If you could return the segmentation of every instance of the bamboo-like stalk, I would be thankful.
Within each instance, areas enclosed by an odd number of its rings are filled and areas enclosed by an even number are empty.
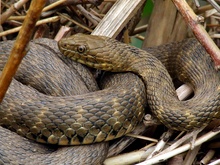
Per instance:
[[[96,27],[92,33],[94,35],[108,36],[109,37],[115,38],[119,33],[125,26],[129,21],[137,12],[140,8],[145,2],[145,0],[137,0],[133,1],[123,0],[118,0],[112,7],[111,9],[105,16],[101,21]]]

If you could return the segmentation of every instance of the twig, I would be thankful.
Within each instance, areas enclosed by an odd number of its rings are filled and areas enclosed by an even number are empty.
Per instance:
[[[136,34],[135,37],[140,40],[144,41],[145,37],[142,35]]]
[[[56,35],[54,39],[54,40],[58,41],[65,36],[66,36],[66,35],[71,29],[71,28],[66,26],[62,26]]]
[[[0,25],[4,23],[12,14],[23,6],[28,0],[21,0],[19,1],[14,4],[5,12],[1,15],[0,13]]]
[[[132,34],[133,35],[135,35],[146,31],[148,27],[148,24],[135,28]]]
[[[50,0],[49,3],[51,3],[51,4],[45,7],[42,11],[43,12],[45,12],[54,8],[61,5],[63,6],[66,5],[71,5],[86,4],[90,4],[99,5],[102,1],[103,0],[96,1],[98,0],[82,0],[84,1],[80,0]]]
[[[186,144],[170,152],[156,156],[152,158],[138,164],[136,165],[150,165],[152,164],[161,162],[162,160],[164,161],[176,155],[184,152],[190,149],[191,148],[191,144],[189,143]],[[218,127],[218,129],[211,131],[197,139],[195,142],[195,147],[200,145],[210,139],[215,136],[219,133],[220,133],[220,127]]]
[[[105,160],[103,164],[106,165],[121,165],[132,164],[136,162],[138,161],[136,160],[143,161],[140,159],[141,157],[145,152],[146,151],[133,151],[135,152],[125,153],[127,154],[122,154],[118,156],[112,157]],[[151,153],[153,148],[151,148],[147,151],[148,153],[149,154]]]
[[[215,68],[218,69],[220,68],[220,51],[208,34],[204,28],[200,23],[201,17],[197,16],[190,7],[185,0],[172,0],[175,5],[180,12],[187,23],[191,28],[196,37],[199,41],[205,48],[206,50],[210,55],[214,61],[215,65]]]
[[[206,11],[204,16],[206,17],[204,18],[207,18],[215,14],[216,13],[218,13],[216,9],[211,9],[207,11]]]
[[[220,159],[217,160],[212,162],[213,163],[207,164],[210,165],[219,165],[220,163]]]
[[[92,4],[97,6],[101,4],[103,1],[104,0],[64,0],[66,1],[61,4],[64,5],[69,5],[84,4]],[[58,2],[59,3],[58,1],[63,1],[61,0],[48,0],[48,1],[50,4]]]
[[[161,137],[161,139],[157,144],[155,148],[151,154],[146,158],[149,159],[156,155],[164,148],[166,144],[173,134],[173,130],[171,130],[169,129],[168,131],[163,133]]]
[[[198,0],[194,0],[194,4],[195,2],[196,7],[200,7],[200,4]]]
[[[218,4],[213,0],[206,0],[219,12],[220,12],[220,8]]]
[[[184,144],[182,143],[188,140],[194,136],[194,132],[190,132],[188,133],[184,136],[178,140],[170,146],[168,147],[160,153],[158,154],[164,154],[173,150],[178,147],[182,144]]]
[[[195,161],[196,156],[198,153],[201,146],[202,145],[200,145],[196,146],[193,150],[189,150],[186,156],[185,157],[184,162],[183,160],[182,165],[186,165],[193,164],[194,159]]]
[[[66,2],[68,0],[61,0],[57,1],[45,7],[44,8],[42,11],[43,12],[45,12],[54,8]]]
[[[6,41],[7,39],[4,35],[2,38],[3,41]],[[0,32],[4,31],[3,30],[3,28],[0,24]]]
[[[34,30],[34,27],[36,23],[40,16],[40,14],[46,2],[46,0],[32,0],[30,7],[30,8],[25,19],[22,27],[18,35],[7,62],[2,72],[0,79],[0,102],[1,102],[11,82],[14,75],[15,75],[16,71],[24,56],[26,55],[27,51],[26,46],[27,46],[30,39]]]
[[[207,5],[199,7],[196,11],[196,14],[201,14],[208,10],[213,9],[214,8],[210,5]]]
[[[82,14],[95,26],[99,25],[97,24],[102,20],[97,17],[88,12],[82,5],[77,5],[77,7]]]
[[[179,99],[180,100],[185,100],[187,98],[193,93],[193,89],[188,85],[186,84],[181,85],[179,88],[177,88],[176,92]]]
[[[153,142],[158,142],[158,140],[156,139],[144,136],[134,134],[130,133],[129,133],[125,135],[127,136],[137,138],[144,140],[150,141]]]
[[[55,16],[53,17],[44,19],[37,22],[35,26],[39,26],[39,25],[51,22],[55,22],[59,20],[59,16]],[[0,33],[0,37],[5,36],[9,34],[11,34],[19,31],[22,27],[23,26],[19,26],[19,27],[14,28]]]
[[[208,164],[209,162],[213,157],[215,153],[215,150],[209,150],[207,154],[206,154],[204,158],[203,156],[203,158],[200,162],[200,164]]]
[[[23,21],[25,18],[25,16],[11,16],[6,20],[10,20]]]
[[[10,6],[7,2],[1,1],[2,8],[3,7],[10,8]],[[19,16],[20,15],[22,14],[20,13],[16,10],[14,13]]]
[[[89,28],[85,26],[74,20],[63,14],[57,12],[57,14],[66,19],[72,22],[82,28],[88,31],[88,32],[92,32],[92,29]]]

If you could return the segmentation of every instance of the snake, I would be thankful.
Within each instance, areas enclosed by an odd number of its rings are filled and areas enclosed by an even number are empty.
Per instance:
[[[50,151],[38,147],[38,143],[34,144],[33,152],[28,155],[25,146],[21,147],[18,151],[8,149],[14,146],[19,146],[18,140],[29,147],[33,140],[37,142],[64,146],[71,145],[83,145],[88,150],[88,144],[99,142],[108,141],[120,137],[133,130],[136,126],[143,118],[146,104],[148,104],[154,115],[157,118],[166,126],[171,129],[188,131],[206,125],[212,120],[219,117],[218,109],[219,107],[219,77],[218,73],[214,68],[213,62],[203,47],[194,39],[185,40],[179,43],[174,43],[154,48],[149,48],[142,50],[107,37],[79,34],[58,41],[58,46],[64,57],[55,48],[49,49],[58,54],[58,57],[50,57],[50,52],[40,57],[42,49],[31,44],[29,54],[25,57],[8,90],[0,106],[0,125],[1,139],[6,141],[10,138],[11,143],[6,145],[4,141],[0,141],[2,145],[3,149],[0,148],[1,161],[6,162],[19,161],[10,159],[16,158],[21,159],[21,164],[26,164],[35,158],[36,160],[35,164],[57,164],[59,159],[49,157],[49,160],[42,156]],[[78,66],[79,62],[90,67],[115,72],[133,72],[120,75],[115,75],[106,81],[101,91],[94,91],[93,86],[90,93],[82,93],[72,96],[72,79],[75,79],[70,70],[74,65]],[[181,81],[190,85],[194,90],[194,94],[193,98],[183,101],[178,100],[172,80],[172,78],[177,78]],[[10,44],[8,43],[1,47],[0,67],[4,66],[7,58],[8,48]],[[80,164],[93,164],[95,158],[90,153],[88,157],[93,157],[90,161],[82,160]],[[31,140],[21,139],[13,133],[4,129],[7,128]],[[57,66],[53,62],[58,60],[65,61],[69,67],[63,67],[59,61]],[[84,84],[88,81],[87,77],[78,73]],[[33,157],[35,151],[39,151],[41,156]],[[68,157],[72,154],[64,152],[61,156]],[[42,46],[41,41],[36,44]],[[77,62],[73,64],[70,59]],[[92,86],[91,81],[87,87]],[[15,154],[22,151],[21,155]],[[38,55],[33,57],[33,53]],[[50,43],[47,48],[51,47]],[[27,154],[28,158],[23,155]],[[12,138],[15,135],[16,139]]]
[[[103,90],[97,92],[98,86],[88,68],[67,58],[60,53],[56,41],[44,38],[32,41],[29,45],[29,51],[22,61],[10,86],[0,106],[0,164],[40,164],[89,164],[102,164],[107,154],[108,148],[108,144],[104,142],[89,145],[88,143],[95,143],[95,141],[106,141],[106,138],[116,138],[121,136],[125,133],[131,131],[139,121],[135,118],[142,118],[146,99],[145,87],[141,80],[136,76],[131,74],[109,75],[105,77],[100,85]],[[6,62],[14,41],[0,42],[0,69],[2,70]],[[76,133],[67,139],[62,137],[69,134],[69,130],[64,124],[69,123]],[[118,104],[116,95],[125,100],[123,103]],[[39,127],[43,129],[37,133],[35,129]],[[85,129],[88,129],[87,137],[84,137]],[[87,144],[82,146],[74,146],[72,145]],[[124,124],[120,128],[120,122]],[[47,143],[45,146],[39,143]],[[133,93],[129,92],[132,87]],[[107,104],[102,101],[108,100]],[[134,82],[132,85],[128,82]],[[143,110],[141,113],[139,107]],[[53,137],[52,141],[49,136]],[[125,79],[127,83],[123,83]],[[119,92],[123,89],[123,93]],[[82,124],[81,128],[78,124]],[[118,112],[116,110],[123,110]],[[93,135],[97,135],[97,138]]]
[[[199,128],[206,125],[211,121],[220,116],[219,110],[220,106],[220,84],[218,72],[215,70],[213,62],[205,50],[196,39],[191,39],[185,40],[180,43],[175,43],[158,48],[150,48],[143,50],[134,47],[104,36],[97,36],[82,34],[77,34],[61,40],[58,44],[61,51],[65,56],[75,61],[93,68],[114,72],[133,72],[142,78],[146,88],[147,98],[147,102],[154,116],[167,127],[173,130],[188,131]],[[180,101],[177,96],[172,80],[176,78],[192,87],[195,95],[190,99],[184,101]]]

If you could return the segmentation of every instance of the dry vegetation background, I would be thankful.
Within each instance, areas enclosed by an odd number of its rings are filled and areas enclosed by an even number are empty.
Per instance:
[[[81,2],[80,0],[62,0],[58,1],[54,0],[48,0],[46,6],[40,14],[40,18],[37,22],[35,27],[27,30],[23,35],[25,36],[33,30],[33,34],[29,34],[31,39],[42,38],[49,38],[59,40],[64,37],[77,33],[98,34],[102,33],[106,35],[115,37],[123,42],[130,43],[144,47],[155,46],[175,41],[180,41],[188,37],[192,37],[193,33],[181,15],[177,10],[172,1],[168,0],[161,1],[161,0],[148,1],[145,3],[141,2],[132,6],[128,4],[122,5],[120,9],[116,8],[113,14],[106,18],[105,16],[116,2],[115,0],[85,0]],[[119,141],[113,142],[109,152],[109,157],[114,157],[105,161],[105,164],[114,164],[110,161],[115,161],[119,164],[132,164],[136,162],[143,161],[148,158],[154,158],[152,162],[158,163],[163,158],[165,162],[159,164],[187,164],[220,164],[220,146],[218,133],[219,129],[211,130],[217,126],[219,122],[216,122],[199,134],[193,150],[190,150],[190,143],[186,142],[176,149],[173,148],[160,157],[155,157],[156,153],[161,153],[162,148],[170,146],[187,133],[182,133],[169,131],[163,126],[153,126],[149,127],[142,125],[137,128],[136,132],[131,134],[127,137],[123,138]],[[25,0],[16,1],[10,0],[1,0],[0,31],[0,40],[3,42],[7,40],[12,40],[16,39],[29,8],[31,1]],[[219,21],[220,15],[218,5],[219,1],[211,1],[211,3],[206,1],[187,0],[187,2],[198,16],[201,18],[200,23],[205,29],[218,46],[220,46],[220,30]],[[121,14],[115,15],[116,12],[125,8],[131,9],[128,16],[125,12],[118,12]],[[154,7],[150,16],[145,13],[149,13],[152,3]],[[103,26],[103,22],[108,22],[108,26]],[[117,24],[115,20],[122,20]],[[138,133],[143,135],[136,136]],[[126,154],[120,155],[121,152]],[[155,148],[156,144],[159,148]],[[118,28],[111,28],[112,26]],[[146,161],[145,164],[150,161]]]

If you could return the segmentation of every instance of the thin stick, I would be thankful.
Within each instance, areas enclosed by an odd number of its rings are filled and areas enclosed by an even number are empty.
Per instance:
[[[187,23],[191,28],[196,37],[199,41],[205,48],[212,58],[215,64],[215,68],[218,69],[220,68],[220,51],[208,34],[204,28],[200,23],[200,21],[201,17],[198,17],[193,11],[190,7],[185,0],[172,0],[175,5],[180,12]]]
[[[156,156],[143,162],[136,164],[139,165],[149,165],[162,162],[162,160],[164,161],[176,155],[184,152],[190,149],[191,148],[191,144],[189,143],[186,144],[172,151]],[[195,146],[198,146],[215,136],[220,132],[219,126],[218,129],[211,131],[204,135],[198,138],[195,142]]]
[[[57,1],[43,8],[42,12],[45,12],[54,8],[66,2],[66,0],[61,0]]]
[[[133,35],[141,33],[146,31],[148,27],[148,24],[135,28],[133,33],[131,34]]]
[[[40,26],[38,25],[45,24],[51,22],[55,22],[59,20],[59,16],[54,16],[54,17],[43,19],[39,21],[38,20],[35,26]],[[15,33],[21,30],[22,26],[21,26],[14,28],[6,31],[0,32],[0,37],[5,36],[9,34]]]
[[[211,149],[212,150],[207,151],[209,152],[204,156],[206,157],[202,157],[204,158],[200,161],[200,164],[208,164],[213,157],[216,151]]]
[[[70,21],[84,29],[90,32],[92,32],[92,29],[89,28],[81,24],[73,19],[69,18],[69,17],[57,12],[58,16],[59,14],[61,18],[62,17]]]
[[[26,47],[31,37],[36,23],[46,2],[46,0],[32,0],[30,7],[30,8],[25,19],[22,27],[21,30],[18,35],[7,62],[2,72],[0,79],[0,102],[1,102],[11,82],[14,75],[15,75],[16,71],[24,56],[26,55],[27,51]]]
[[[10,16],[24,5],[28,0],[21,0],[19,1],[14,4],[5,12],[1,15],[0,13],[0,25],[4,23]]]
[[[98,24],[101,20],[102,19],[100,19],[89,12],[81,5],[78,5],[76,6],[83,15],[94,25],[97,26]]]
[[[219,12],[220,12],[220,8],[218,4],[213,0],[206,0]]]
[[[127,136],[137,138],[144,140],[151,141],[152,142],[156,142],[157,144],[158,140],[156,139],[144,136],[133,134],[129,133],[125,135]]]
[[[189,150],[186,156],[185,157],[184,162],[183,160],[182,165],[186,165],[193,164],[193,162],[195,159],[201,147],[201,145],[196,146],[193,150]]]

